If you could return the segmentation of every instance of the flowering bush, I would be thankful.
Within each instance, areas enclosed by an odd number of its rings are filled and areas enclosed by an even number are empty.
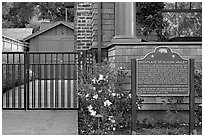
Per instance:
[[[78,94],[80,111],[79,109],[79,134],[113,134],[114,131],[119,131],[122,129],[131,127],[131,94],[124,91],[122,86],[127,74],[122,67],[116,68],[118,67],[111,67],[109,62],[106,61],[100,64],[94,63],[91,71],[81,70],[79,72],[79,90]],[[141,103],[137,103],[139,108]]]

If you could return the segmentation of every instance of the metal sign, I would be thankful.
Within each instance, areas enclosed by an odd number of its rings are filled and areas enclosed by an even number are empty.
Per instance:
[[[177,53],[173,53],[170,49],[169,47],[157,47],[154,52],[147,54],[143,59],[139,59],[135,62],[137,63],[136,74],[137,93],[138,95],[147,96],[151,95],[154,96],[188,96],[189,94],[189,60],[182,59]]]

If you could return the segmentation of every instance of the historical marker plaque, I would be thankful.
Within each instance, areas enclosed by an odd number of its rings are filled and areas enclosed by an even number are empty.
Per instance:
[[[137,62],[136,75],[137,93],[138,95],[147,96],[151,95],[156,96],[185,96],[189,95],[189,60],[182,59],[177,53],[172,53],[169,47],[157,47],[153,53],[150,53],[146,55],[143,59],[138,59]]]

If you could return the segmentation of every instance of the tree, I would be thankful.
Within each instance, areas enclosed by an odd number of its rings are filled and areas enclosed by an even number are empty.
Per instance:
[[[177,8],[176,10],[175,7],[175,2],[164,2],[166,3],[160,2],[137,2],[136,5],[138,10],[136,14],[137,22],[143,26],[140,29],[140,34],[141,32],[144,36],[148,36],[151,32],[155,31],[156,32],[158,37],[158,41],[164,41],[170,38],[175,37],[184,37],[188,36],[193,37],[201,37],[202,35],[202,12],[198,12],[190,11],[190,2],[178,2],[177,4]],[[196,9],[201,9],[202,7],[202,3],[200,2],[192,2],[191,4],[191,8]],[[163,12],[163,9],[174,9],[174,11],[172,12]],[[190,12],[178,12],[177,9],[181,10],[189,9],[187,10]]]
[[[60,21],[64,21],[65,19],[65,6],[64,2],[3,2],[2,5],[2,27],[5,28],[24,28],[27,26],[36,26],[36,20],[44,19],[48,19],[53,22]],[[74,10],[73,8],[69,8],[68,11],[68,20],[72,22],[73,22],[74,18]],[[34,23],[35,25],[32,24]]]
[[[167,38],[162,34],[162,30],[166,24],[163,20],[162,11],[163,10],[165,5],[164,4],[163,2],[137,2],[136,5],[138,10],[137,11],[136,15],[137,23],[141,24],[143,26],[140,29],[140,33],[141,33],[146,36],[150,34],[150,33],[154,31],[156,32],[158,36],[160,41],[164,40]]]
[[[33,16],[34,10],[34,3],[28,2],[14,2],[10,3],[10,2],[8,3],[4,3],[2,7],[7,7],[2,11],[5,11],[1,14],[3,14],[2,19],[3,17],[3,27],[19,28],[25,28],[26,26],[26,24],[28,24],[30,20]]]
[[[38,7],[40,11],[39,19],[50,19],[50,20],[55,22],[58,21],[64,21],[65,19],[65,3],[63,2],[40,2],[39,4],[38,2]],[[72,22],[74,21],[74,10],[73,8],[69,8],[68,11],[68,20]]]
[[[188,10],[190,11],[188,12],[176,12],[176,9],[175,12],[167,12],[163,13],[163,20],[166,21],[168,25],[163,29],[163,33],[165,33],[167,38],[178,37],[202,37],[202,12],[196,12]],[[177,5],[177,9],[190,9],[190,5],[189,2],[178,2]],[[191,3],[191,8],[196,9],[201,9],[201,2],[195,2]],[[166,5],[166,9],[174,9],[174,6],[173,6],[175,3],[166,2],[165,5]]]

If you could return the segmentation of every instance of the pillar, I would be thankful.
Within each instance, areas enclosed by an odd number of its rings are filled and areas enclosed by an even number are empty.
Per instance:
[[[112,43],[118,42],[121,41],[121,42],[128,41],[140,42],[141,40],[136,37],[136,7],[134,2],[116,2],[115,5],[115,36],[112,40]]]

